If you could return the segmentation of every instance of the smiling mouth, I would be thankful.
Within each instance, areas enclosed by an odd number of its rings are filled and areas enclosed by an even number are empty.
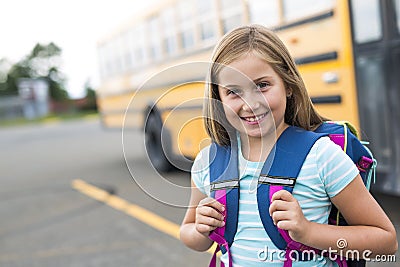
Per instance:
[[[260,115],[248,117],[241,117],[241,119],[246,121],[249,122],[258,122],[264,118],[265,118],[268,113],[268,112],[265,113]]]

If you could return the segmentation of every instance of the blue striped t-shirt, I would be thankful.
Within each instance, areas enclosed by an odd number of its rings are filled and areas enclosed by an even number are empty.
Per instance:
[[[327,137],[321,137],[313,146],[306,158],[298,177],[292,194],[298,201],[306,218],[310,221],[326,224],[331,207],[330,199],[336,195],[348,185],[358,175],[358,170],[350,158],[335,144]],[[234,267],[247,266],[283,266],[284,252],[279,250],[272,242],[264,229],[258,212],[257,199],[257,191],[258,179],[263,163],[247,161],[243,156],[239,145],[240,194],[239,199],[238,227],[231,249]],[[193,181],[200,191],[209,196],[210,192],[209,165],[209,145],[198,154],[192,168],[192,177]],[[293,262],[293,267],[308,266],[338,266],[327,258],[317,257],[317,261],[299,262]],[[227,266],[228,258],[226,254],[220,258]]]

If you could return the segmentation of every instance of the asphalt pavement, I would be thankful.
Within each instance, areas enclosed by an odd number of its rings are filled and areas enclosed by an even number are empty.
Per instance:
[[[122,145],[121,131],[103,130],[98,120],[90,120],[62,122],[0,129],[1,164],[0,173],[0,266],[14,267],[19,266],[116,266],[187,266],[188,261],[193,266],[205,266],[210,256],[194,252],[183,246],[180,241],[140,221],[126,213],[117,210],[74,189],[72,182],[78,179],[113,193],[128,202],[139,206],[177,225],[181,222],[185,209],[167,205],[150,197],[134,182],[124,160]],[[136,170],[151,181],[155,179],[154,172],[146,164],[146,158],[142,155],[140,133],[136,133],[138,144],[132,144],[138,155],[130,157],[133,161]],[[184,173],[176,173],[172,178],[178,184],[189,184],[189,176]],[[181,196],[183,201],[187,201],[188,196]],[[161,191],[161,194],[169,195],[169,192]]]

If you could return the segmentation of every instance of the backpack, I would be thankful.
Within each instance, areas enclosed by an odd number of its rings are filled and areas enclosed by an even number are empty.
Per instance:
[[[372,174],[375,173],[376,162],[368,148],[361,143],[353,126],[346,122],[325,122],[313,132],[296,127],[290,125],[279,137],[272,151],[265,162],[258,180],[257,199],[260,217],[265,230],[272,241],[278,249],[286,251],[284,267],[292,267],[292,252],[312,251],[317,255],[321,255],[321,251],[297,242],[291,239],[287,231],[277,228],[274,224],[269,212],[270,201],[274,193],[283,189],[292,193],[298,175],[306,157],[316,141],[323,136],[328,136],[335,144],[339,145],[353,161],[359,170],[364,183],[369,190]],[[210,167],[210,186],[211,196],[226,206],[224,214],[225,226],[216,229],[210,233],[209,238],[218,244],[209,266],[216,266],[216,254],[220,250],[224,253],[228,253],[229,267],[233,266],[229,248],[232,244],[237,230],[239,199],[238,140],[233,140],[230,146],[220,146],[214,143],[211,144],[209,153]],[[333,204],[327,223],[337,225],[348,225]],[[365,267],[365,260],[348,260],[342,257],[336,257],[339,267]],[[302,256],[296,260],[303,261],[311,260],[305,253],[294,253]]]

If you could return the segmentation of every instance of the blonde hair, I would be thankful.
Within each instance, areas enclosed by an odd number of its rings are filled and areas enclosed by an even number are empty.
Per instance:
[[[250,53],[254,53],[267,62],[282,79],[286,89],[290,89],[292,93],[291,97],[288,97],[286,107],[284,119],[288,125],[297,126],[307,130],[314,130],[326,119],[319,115],[315,109],[308,95],[306,88],[292,57],[283,43],[272,31],[261,25],[250,25],[237,28],[226,34],[214,49],[211,67],[209,73],[209,82],[207,88],[207,100],[204,107],[205,125],[208,134],[213,141],[220,145],[230,145],[230,136],[234,130],[227,121],[224,112],[218,90],[218,75],[223,66],[228,65],[243,55]]]

